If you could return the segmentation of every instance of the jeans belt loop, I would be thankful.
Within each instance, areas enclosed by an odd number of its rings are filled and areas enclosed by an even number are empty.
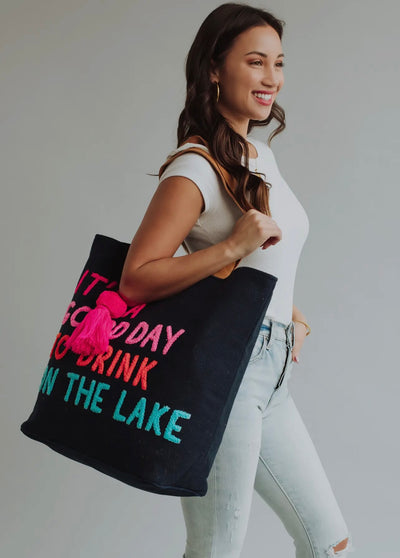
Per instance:
[[[270,322],[270,327],[268,332],[268,330],[263,334],[265,335],[267,340],[266,349],[270,349],[269,348],[272,342],[275,325],[275,323],[272,319]]]
[[[288,348],[293,348],[294,344],[294,324],[292,320],[288,325],[286,329],[287,335],[287,344]]]

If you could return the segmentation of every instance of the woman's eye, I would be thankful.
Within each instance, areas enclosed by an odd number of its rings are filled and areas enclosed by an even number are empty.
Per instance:
[[[258,65],[258,63],[262,64],[262,61],[261,60],[257,60],[252,62],[249,64],[254,64]],[[284,62],[281,62],[277,63],[277,66],[280,67],[284,67],[285,65],[285,63]]]

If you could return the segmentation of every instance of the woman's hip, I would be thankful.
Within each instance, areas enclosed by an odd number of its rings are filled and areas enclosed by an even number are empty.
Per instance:
[[[294,344],[294,325],[292,321],[287,325],[272,319],[264,319],[255,343],[246,369],[243,376],[235,401],[242,403],[247,401],[249,405],[257,405],[263,412],[275,391],[281,389],[282,383],[292,366],[292,348]]]

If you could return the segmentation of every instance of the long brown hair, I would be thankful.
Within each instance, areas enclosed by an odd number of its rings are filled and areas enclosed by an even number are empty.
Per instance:
[[[199,135],[207,142],[210,155],[234,177],[236,182],[235,197],[242,208],[247,211],[252,207],[270,216],[269,203],[269,189],[272,185],[259,176],[251,173],[248,168],[249,149],[245,138],[233,130],[224,117],[217,109],[216,96],[216,85],[210,81],[211,60],[218,68],[222,65],[236,37],[247,29],[262,25],[271,25],[282,39],[284,22],[265,10],[244,4],[234,3],[224,3],[212,11],[201,24],[186,58],[185,72],[187,84],[185,105],[179,117],[177,132],[177,147],[181,146],[190,136]],[[280,125],[269,135],[268,146],[273,137],[285,129],[285,111],[274,101],[267,119],[260,121],[250,119],[247,132],[258,126],[267,126],[274,117]],[[241,163],[242,154],[244,154],[246,166]]]
[[[258,176],[251,173],[248,168],[249,149],[246,140],[232,128],[218,110],[216,101],[217,95],[216,85],[209,80],[212,59],[218,68],[222,65],[236,37],[251,27],[268,24],[275,29],[281,40],[285,23],[264,10],[243,4],[229,2],[219,6],[208,15],[201,25],[186,58],[186,99],[185,106],[179,117],[177,134],[179,147],[190,136],[199,135],[206,140],[211,154],[237,181],[235,196],[241,207],[246,211],[253,207],[270,216],[268,198],[270,184]],[[269,116],[264,120],[250,120],[247,130],[247,134],[256,126],[267,126],[274,117],[280,125],[269,135],[268,146],[274,136],[285,130],[285,111],[274,100]],[[240,161],[244,153],[246,168]],[[249,199],[244,195],[247,191]]]

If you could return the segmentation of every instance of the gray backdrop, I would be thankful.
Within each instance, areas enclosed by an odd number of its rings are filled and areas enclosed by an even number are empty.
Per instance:
[[[156,173],[169,150],[175,147],[177,119],[183,106],[185,90],[184,59],[201,22],[220,2],[133,0],[2,0],[0,12],[1,119],[0,140],[2,256],[2,388],[1,392],[2,482],[1,555],[13,558],[162,556],[182,557],[186,535],[179,499],[139,491],[68,459],[25,437],[18,429],[32,409],[47,358],[95,233],[102,233],[130,243],[158,183],[145,173]],[[273,0],[251,4],[268,9],[287,22],[282,44],[286,55],[285,85],[279,99],[287,114],[287,130],[271,142],[281,172],[309,214],[310,230],[298,269],[294,303],[306,314],[313,333],[307,338],[291,380],[291,391],[313,438],[353,536],[357,555],[363,558],[393,558],[398,555],[399,495],[398,397],[399,389],[398,339],[399,221],[398,163],[399,141],[399,8],[395,0],[365,1]],[[243,557],[293,557],[294,546],[279,520],[255,492]],[[252,133],[265,141],[273,126]]]

